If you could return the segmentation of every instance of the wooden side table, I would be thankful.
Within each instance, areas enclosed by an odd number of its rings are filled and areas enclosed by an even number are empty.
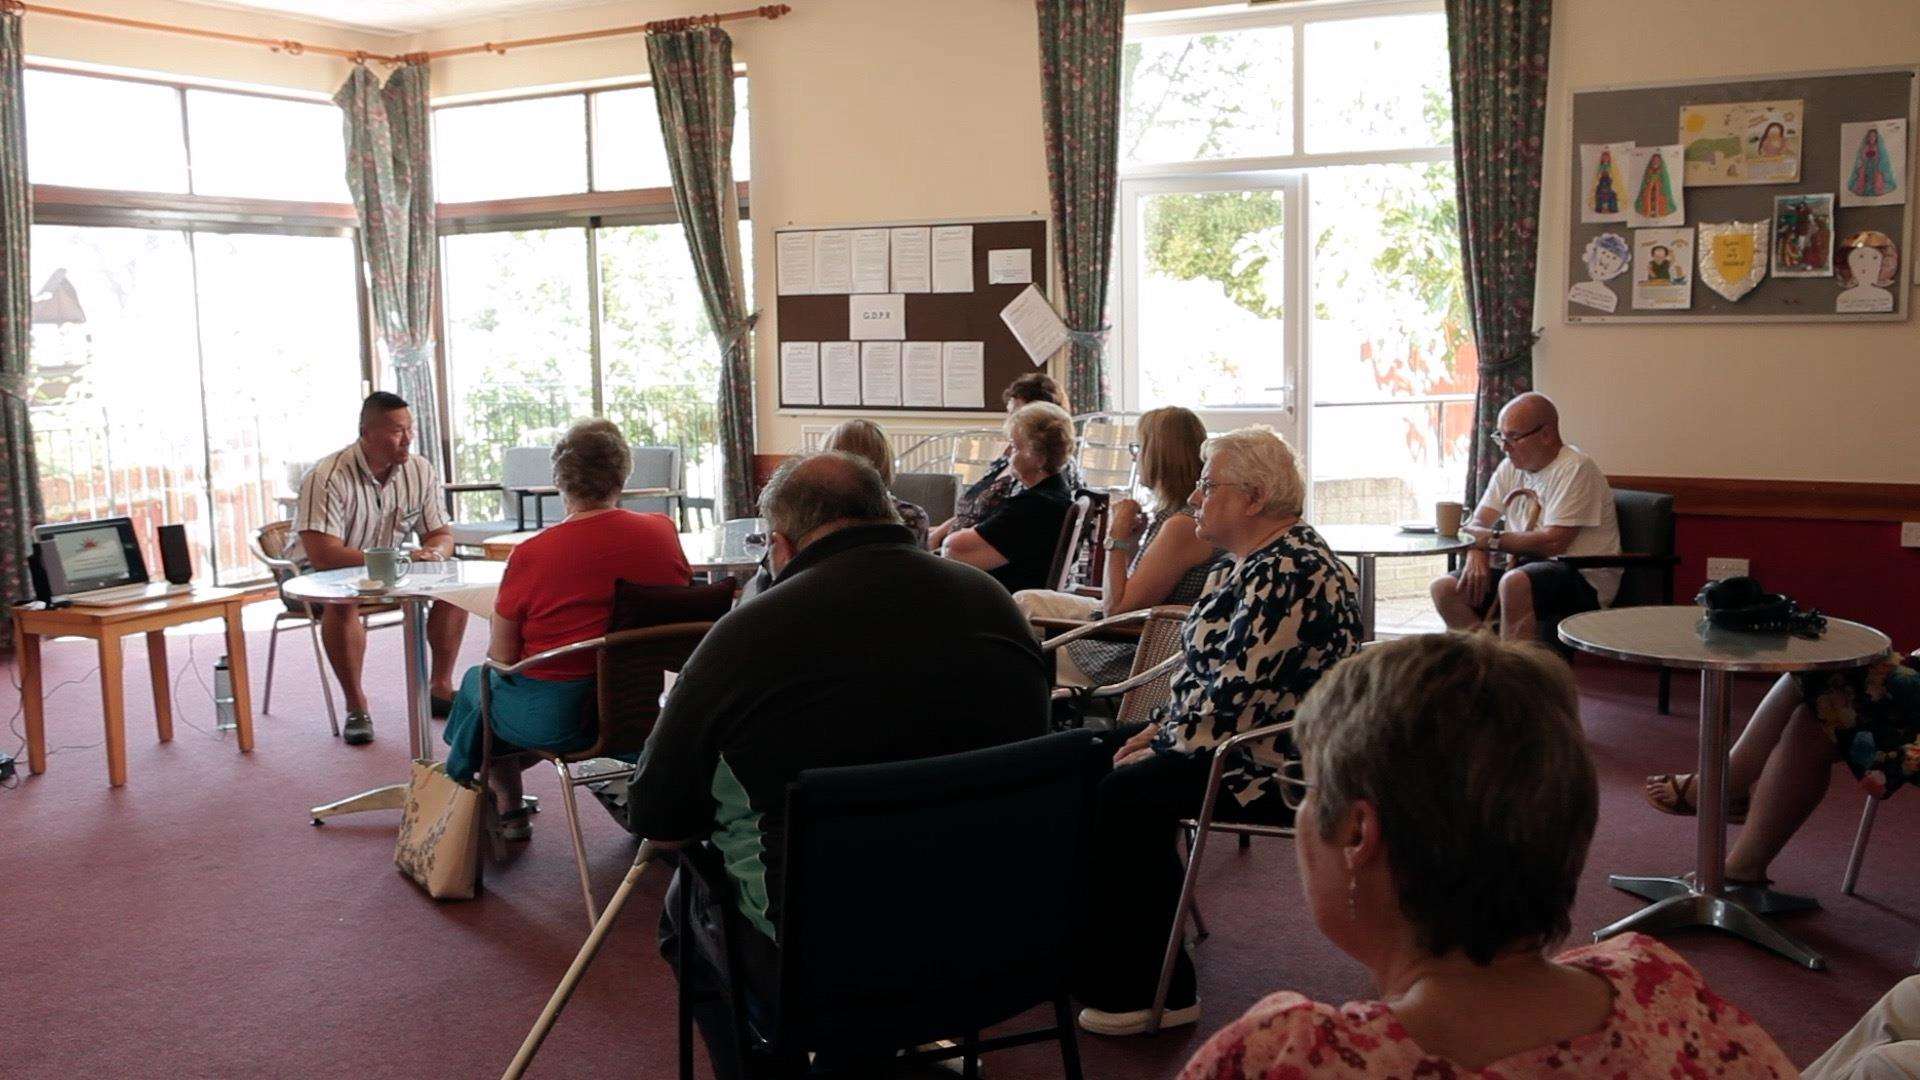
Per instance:
[[[127,776],[124,710],[122,637],[132,634],[145,633],[159,742],[172,740],[172,719],[165,628],[218,617],[224,619],[239,750],[250,753],[254,744],[246,645],[241,616],[246,603],[274,596],[272,585],[247,589],[205,588],[178,595],[116,607],[67,607],[50,610],[16,608],[11,612],[22,681],[22,696],[30,774],[46,772],[43,686],[40,650],[41,638],[84,637],[97,642],[109,780],[112,787],[124,786]]]

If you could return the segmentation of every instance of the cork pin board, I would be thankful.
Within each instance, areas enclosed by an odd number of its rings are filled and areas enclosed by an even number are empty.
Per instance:
[[[1560,196],[1568,209],[1568,241],[1562,267],[1561,303],[1569,324],[1835,321],[1854,322],[1907,320],[1912,288],[1912,192],[1898,205],[1849,206],[1838,197],[1847,181],[1842,158],[1842,125],[1905,119],[1905,154],[1899,172],[1901,186],[1911,187],[1916,120],[1920,120],[1920,80],[1912,66],[1581,90],[1572,92],[1567,150],[1572,160],[1570,183]],[[1632,248],[1637,229],[1626,223],[1582,223],[1586,181],[1581,146],[1632,142],[1645,149],[1680,142],[1681,112],[1686,106],[1779,101],[1802,102],[1799,179],[1795,181],[1714,186],[1684,185],[1682,226],[1697,236],[1700,223],[1768,222],[1770,255],[1776,196],[1835,195],[1831,232],[1834,244],[1856,233],[1873,229],[1894,240],[1899,272],[1891,286],[1892,312],[1836,313],[1836,299],[1844,286],[1836,276],[1777,277],[1771,270],[1739,300],[1727,300],[1700,280],[1696,258],[1690,305],[1683,309],[1640,309],[1633,307],[1633,268],[1612,281],[1619,307],[1611,314],[1567,300],[1568,290],[1590,277],[1582,256],[1601,233],[1620,233]],[[1617,195],[1623,207],[1635,194],[1629,181]],[[1673,174],[1676,184],[1684,174],[1684,163]]]
[[[1052,269],[1047,218],[1032,217],[776,227],[776,334],[779,356],[779,406],[782,411],[1001,414],[999,392],[1017,376],[1044,368],[1033,362],[1000,315],[1030,285],[1049,295]],[[958,226],[970,229],[971,271],[968,289],[936,292],[930,280],[901,289],[895,275],[905,264],[890,245],[888,288],[874,289],[877,279],[870,276],[861,288],[854,287],[861,269],[856,251],[845,260],[852,264],[847,279],[817,281],[811,272],[782,276],[795,252],[812,252],[822,236],[837,244],[850,243],[836,237],[878,233],[935,233]],[[891,384],[900,401],[893,404],[886,380],[870,383],[873,339],[863,340],[854,312],[887,323],[899,318],[904,324],[877,341],[892,341],[904,350],[957,343],[979,343],[978,396],[960,395],[961,404],[929,403],[924,398],[908,404],[911,375],[905,373]],[[859,396],[829,401],[826,352],[832,347],[844,363],[850,349],[863,363]],[[816,358],[812,376],[804,376],[805,354],[812,345]],[[958,385],[975,385],[970,375],[962,375]],[[909,350],[902,359],[903,370],[915,354]]]

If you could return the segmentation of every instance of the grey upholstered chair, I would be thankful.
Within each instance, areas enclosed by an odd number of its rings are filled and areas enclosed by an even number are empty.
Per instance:
[[[1671,605],[1674,599],[1675,537],[1674,500],[1671,494],[1616,489],[1613,493],[1623,554],[1615,556],[1560,556],[1555,560],[1581,569],[1618,567],[1624,569],[1621,584],[1612,607]],[[1658,709],[1661,714],[1669,713],[1671,669],[1661,667],[1658,677]],[[1553,633],[1553,629],[1542,627],[1544,633]]]
[[[894,496],[920,506],[927,513],[930,523],[937,525],[952,517],[960,489],[959,478],[951,473],[903,472],[895,475],[891,489]]]

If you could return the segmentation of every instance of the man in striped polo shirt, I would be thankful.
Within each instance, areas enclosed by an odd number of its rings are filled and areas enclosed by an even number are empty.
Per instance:
[[[419,536],[419,549],[410,556],[417,561],[440,561],[452,557],[453,536],[444,508],[442,487],[429,461],[411,452],[413,425],[408,403],[397,395],[376,391],[361,405],[358,440],[317,462],[301,484],[294,524],[298,538],[291,555],[318,570],[364,565],[366,549],[397,546],[410,532]],[[362,683],[367,634],[354,605],[322,605],[322,640],[347,702],[347,720],[342,733],[345,743],[358,746],[372,741],[372,721]],[[452,671],[467,620],[464,610],[437,600],[429,606],[428,637],[431,653],[431,690],[434,716],[446,716],[453,696]]]

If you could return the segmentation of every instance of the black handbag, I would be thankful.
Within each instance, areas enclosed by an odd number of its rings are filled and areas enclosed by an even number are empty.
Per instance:
[[[1743,576],[1708,582],[1695,598],[1695,602],[1706,609],[1708,622],[1718,629],[1747,632],[1791,633],[1808,638],[1818,638],[1826,629],[1827,619],[1815,609],[1804,610],[1791,598],[1783,594],[1767,592],[1755,578]]]

